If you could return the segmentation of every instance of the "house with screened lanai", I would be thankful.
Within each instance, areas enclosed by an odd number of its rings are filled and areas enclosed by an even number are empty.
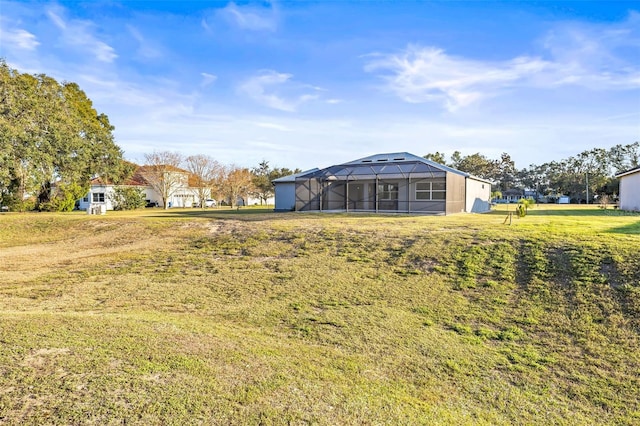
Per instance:
[[[450,214],[463,212],[476,213],[490,211],[491,182],[452,168],[406,152],[378,154],[341,164],[319,169],[315,169],[273,180],[275,195],[275,211],[369,212],[396,213]]]

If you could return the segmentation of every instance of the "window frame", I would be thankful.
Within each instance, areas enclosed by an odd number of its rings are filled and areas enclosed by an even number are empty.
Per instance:
[[[395,182],[389,182],[385,183],[378,183],[378,199],[381,201],[393,201],[398,200],[399,196],[399,183]]]
[[[433,180],[421,181],[415,183],[414,192],[416,202],[417,201],[442,201],[446,200],[446,179],[435,179]],[[440,186],[444,189],[434,189],[434,185]],[[437,195],[441,196],[436,198],[433,196],[437,194]]]

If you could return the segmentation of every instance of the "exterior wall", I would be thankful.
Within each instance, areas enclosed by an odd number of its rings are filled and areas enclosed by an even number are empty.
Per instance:
[[[188,208],[192,207],[197,204],[198,198],[196,190],[191,188],[180,188],[171,195],[168,201],[170,207],[175,208]]]
[[[295,182],[285,182],[281,183],[276,183],[274,187],[275,193],[275,211],[291,211],[295,209],[296,205],[296,194],[295,190],[296,186]]]
[[[465,211],[471,213],[478,213],[490,211],[491,185],[487,183],[476,180],[472,178],[466,178],[466,198]]]
[[[434,178],[411,178],[409,181],[410,185],[409,186],[408,198],[409,202],[407,207],[410,212],[432,213],[441,214],[446,213],[446,177]],[[427,183],[432,181],[436,182],[440,182],[444,180],[445,182],[445,198],[441,199],[427,200],[420,199],[417,197],[418,193],[418,184]]]
[[[92,204],[93,206],[100,205],[104,205],[107,210],[113,210],[113,205],[111,200],[114,190],[112,185],[92,185],[89,192],[86,196],[79,200],[78,206],[79,210],[83,210],[86,211]],[[93,202],[94,194],[104,194],[104,202]]]
[[[159,206],[163,206],[162,198],[159,193],[158,193],[150,187],[145,187],[144,189],[145,199],[149,203],[155,203]]]
[[[451,214],[460,213],[465,211],[465,191],[466,177],[453,173],[447,172],[446,177],[446,214]]]
[[[632,211],[640,211],[640,170],[639,172],[620,177],[620,186],[619,190],[620,204],[620,209]]]
[[[114,185],[92,185],[88,194],[79,200],[78,205],[79,210],[85,210],[92,205],[104,205],[106,210],[114,210],[112,199],[114,192]],[[162,205],[161,198],[152,190],[148,187],[137,187],[144,191],[146,199],[159,204],[157,205]],[[94,194],[99,194],[101,193],[105,193],[104,202],[93,202]]]

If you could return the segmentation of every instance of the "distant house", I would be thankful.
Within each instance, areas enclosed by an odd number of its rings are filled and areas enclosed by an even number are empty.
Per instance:
[[[632,211],[640,211],[640,167],[635,168],[621,173],[615,176],[620,180],[619,197],[620,202],[619,205],[620,209]]]
[[[379,154],[321,169],[315,169],[274,180],[275,192],[275,210],[280,211],[329,211],[394,212],[444,214],[464,212],[487,212],[490,208],[491,183],[466,173],[405,152],[397,153]]]
[[[493,202],[498,203],[517,203],[520,199],[525,198],[524,191],[521,189],[512,188],[501,192],[501,196],[494,199]]]
[[[89,193],[79,201],[79,210],[86,210],[91,207],[98,207],[104,210],[114,210],[113,200],[112,202],[114,191],[117,186],[130,186],[135,187],[143,191],[147,204],[164,207],[161,196],[148,182],[144,177],[146,168],[152,166],[138,166],[132,176],[120,185],[115,185],[110,181],[97,177],[91,180]],[[178,168],[172,167],[168,173],[174,174],[173,179],[176,183],[176,187],[168,201],[168,207],[192,207],[199,204],[200,202],[194,177],[188,172]],[[209,190],[206,190],[207,196],[209,196]]]

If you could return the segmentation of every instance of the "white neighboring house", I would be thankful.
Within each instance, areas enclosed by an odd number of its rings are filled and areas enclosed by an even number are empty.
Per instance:
[[[142,190],[144,192],[147,205],[152,205],[164,207],[161,196],[147,181],[143,176],[145,166],[139,166],[134,173],[132,177],[120,185],[115,185],[98,177],[91,180],[90,189],[89,193],[79,201],[79,210],[85,210],[95,207],[103,208],[103,210],[114,210],[112,199],[116,186],[132,186]],[[167,199],[169,208],[178,207],[193,207],[199,205],[198,187],[192,186],[194,181],[193,177],[185,170],[175,168],[169,173],[175,173],[179,175],[177,186],[168,200]],[[210,189],[206,189],[206,195],[207,199],[210,195]]]
[[[620,180],[619,197],[620,202],[619,206],[621,210],[636,211],[640,211],[640,167],[635,168],[621,173],[615,176]]]

